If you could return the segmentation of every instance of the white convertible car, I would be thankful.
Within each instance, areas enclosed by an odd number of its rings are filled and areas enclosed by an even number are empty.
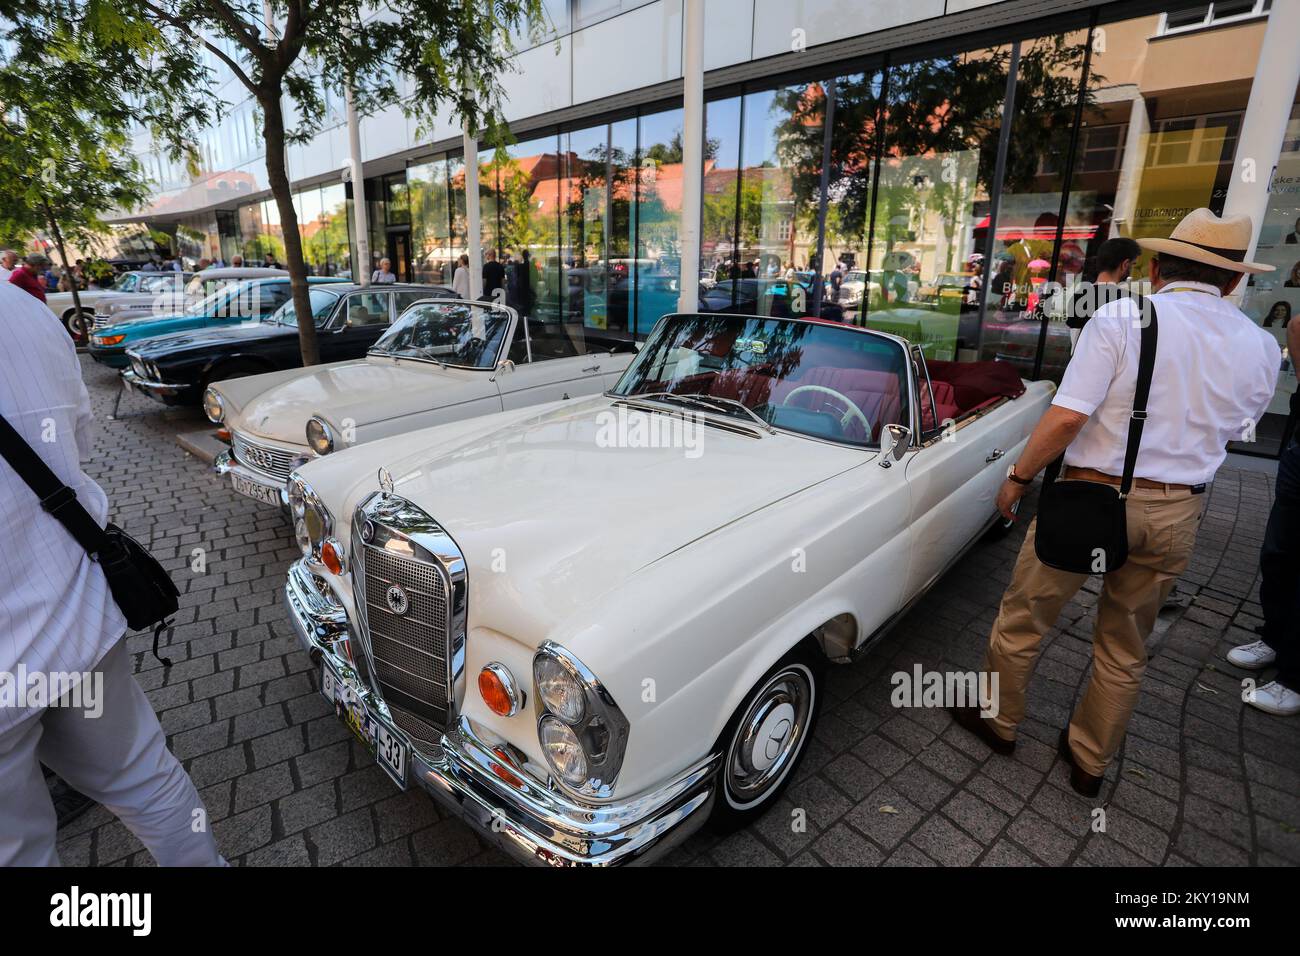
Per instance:
[[[617,382],[633,355],[632,342],[604,338],[580,324],[521,322],[515,310],[497,304],[428,299],[409,306],[362,359],[312,367],[290,369],[220,382],[207,389],[203,402],[209,419],[228,428],[232,449],[218,456],[213,467],[219,475],[229,475],[236,491],[267,504],[287,506],[286,483],[292,469],[312,458],[354,445],[434,425],[552,401],[599,394]]]
[[[1054,392],[1050,382],[1025,383],[1003,363],[927,363],[917,347],[892,335],[827,322],[724,315],[664,316],[615,388],[602,396],[517,410],[396,436],[307,463],[290,478],[291,507],[303,558],[292,567],[285,593],[295,629],[321,670],[322,691],[399,787],[423,787],[523,860],[561,865],[639,862],[663,852],[709,819],[722,830],[743,824],[771,806],[803,756],[824,697],[823,666],[862,654],[995,520],[995,491]]]

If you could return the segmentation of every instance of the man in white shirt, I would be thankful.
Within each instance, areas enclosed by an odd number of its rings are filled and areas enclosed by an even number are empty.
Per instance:
[[[1244,261],[1253,231],[1249,216],[1221,218],[1204,208],[1188,214],[1168,239],[1142,239],[1139,244],[1157,254],[1150,265],[1153,294],[1146,299],[1156,309],[1158,341],[1145,425],[1136,461],[1134,486],[1126,501],[1128,562],[1106,574],[1097,610],[1093,668],[1087,692],[1061,737],[1059,751],[1070,766],[1072,787],[1086,796],[1097,796],[1105,771],[1121,743],[1136,701],[1147,658],[1145,641],[1172,586],[1190,560],[1206,498],[1205,489],[1226,457],[1226,443],[1252,431],[1273,394],[1281,359],[1276,341],[1225,298],[1247,273],[1269,272],[1273,267]],[[1064,452],[1063,478],[1120,485],[1137,376],[1142,315],[1133,299],[1121,298],[1098,310],[1084,328],[1055,400],[1035,429],[997,496],[997,509],[1008,517],[1035,475]],[[1002,754],[1014,750],[1016,727],[1023,717],[1025,692],[1043,636],[1088,576],[1050,568],[1035,553],[1035,521],[1030,527],[990,637],[985,669],[998,677],[999,699],[996,715],[983,719],[977,710],[954,710],[957,721]]]
[[[57,865],[55,812],[39,765],[44,764],[81,792],[113,811],[163,865],[221,865],[204,806],[187,774],[167,748],[159,721],[135,678],[123,636],[127,626],[101,570],[5,460],[0,462],[0,631],[0,865]],[[0,352],[0,414],[75,494],[80,503],[101,524],[107,519],[108,503],[103,491],[79,466],[91,448],[92,414],[73,343],[45,305],[9,283],[0,283],[0,322],[5,330],[7,348]],[[41,694],[41,683],[59,687],[60,693]]]
[[[0,282],[8,282],[16,267],[18,260],[17,254],[12,250],[6,249],[0,253]]]

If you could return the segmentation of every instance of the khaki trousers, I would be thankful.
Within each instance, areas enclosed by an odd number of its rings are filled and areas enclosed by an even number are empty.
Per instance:
[[[1126,503],[1129,557],[1122,567],[1105,575],[1093,641],[1093,667],[1088,688],[1070,723],[1069,739],[1075,760],[1086,772],[1101,776],[1119,748],[1137,698],[1147,659],[1145,641],[1178,576],[1188,567],[1207,495],[1178,490],[1134,488]],[[1000,701],[998,715],[990,720],[999,736],[1012,740],[1024,715],[1025,693],[1045,632],[1053,626],[1063,606],[1073,597],[1089,576],[1056,570],[1041,563],[1035,553],[1036,518],[1029,528],[990,638],[984,669],[998,675]]]

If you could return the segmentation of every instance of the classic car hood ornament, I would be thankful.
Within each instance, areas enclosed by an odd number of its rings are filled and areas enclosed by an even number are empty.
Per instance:
[[[377,475],[381,496],[375,507],[375,513],[383,517],[390,517],[401,511],[406,504],[404,499],[394,494],[394,481],[390,471],[385,467],[380,467]]]

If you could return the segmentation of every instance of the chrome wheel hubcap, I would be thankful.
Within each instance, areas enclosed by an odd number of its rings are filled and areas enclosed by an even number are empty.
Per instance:
[[[784,668],[770,678],[753,698],[733,737],[727,754],[726,779],[727,800],[736,808],[744,809],[761,801],[788,773],[804,744],[815,692],[812,675],[804,665],[795,664]]]

